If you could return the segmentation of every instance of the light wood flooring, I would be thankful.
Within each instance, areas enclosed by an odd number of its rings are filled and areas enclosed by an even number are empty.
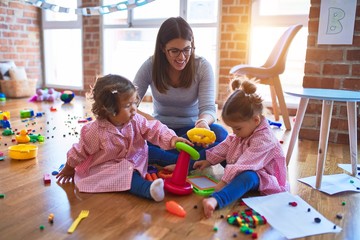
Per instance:
[[[246,208],[237,202],[226,208],[215,211],[214,216],[208,219],[203,218],[202,203],[203,197],[195,194],[180,196],[166,193],[165,201],[158,203],[137,197],[125,192],[117,193],[86,194],[77,192],[72,184],[60,185],[56,183],[55,177],[51,175],[51,184],[44,186],[43,175],[54,171],[66,161],[66,153],[73,143],[78,141],[78,134],[82,124],[78,120],[91,116],[90,107],[82,97],[77,97],[69,104],[63,104],[59,99],[54,103],[32,103],[24,99],[9,99],[0,106],[1,111],[10,111],[11,115],[10,122],[14,130],[31,129],[34,134],[45,135],[45,143],[34,143],[39,147],[37,159],[19,161],[8,158],[8,147],[17,144],[11,140],[15,136],[1,136],[0,149],[5,155],[5,159],[0,162],[0,193],[5,195],[0,201],[0,239],[7,240],[28,239],[151,239],[182,239],[251,239],[251,235],[240,233],[238,228],[227,223],[225,218],[221,217]],[[338,234],[325,234],[303,238],[316,240],[335,239],[360,239],[360,193],[343,193],[330,196],[301,183],[296,179],[315,175],[317,151],[317,142],[304,140],[297,142],[288,170],[291,193],[299,196],[327,218],[344,229]],[[329,143],[325,174],[332,174],[345,172],[336,165],[340,163],[349,163],[349,146]],[[170,200],[175,200],[188,212],[185,218],[173,215],[166,211],[164,203]],[[268,223],[255,229],[259,239],[276,239],[280,238]],[[90,211],[89,216],[81,222],[73,234],[68,234],[67,230],[80,212],[85,209]],[[20,120],[20,110],[31,109],[36,113],[41,112],[46,114],[33,120],[24,121]],[[283,129],[274,129],[276,135],[283,143],[285,153],[291,132]],[[222,169],[215,167],[206,172],[221,177]],[[48,223],[48,215],[54,213],[54,224]],[[152,107],[142,104],[142,110],[147,111]],[[339,220],[335,217],[339,212],[344,218]],[[58,111],[50,111],[52,105]],[[345,207],[340,203],[346,202]]]

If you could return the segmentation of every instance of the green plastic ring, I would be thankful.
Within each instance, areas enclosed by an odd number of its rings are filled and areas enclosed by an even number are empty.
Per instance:
[[[176,148],[178,151],[182,150],[186,152],[190,155],[191,159],[196,160],[198,160],[200,157],[200,155],[198,151],[192,147],[185,143],[181,142],[177,142],[176,144]]]

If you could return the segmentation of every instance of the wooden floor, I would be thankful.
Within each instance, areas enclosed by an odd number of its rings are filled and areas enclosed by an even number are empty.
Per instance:
[[[228,224],[222,217],[245,208],[237,202],[228,207],[216,211],[213,217],[209,219],[204,219],[201,205],[202,197],[195,194],[184,196],[178,196],[167,193],[164,201],[159,203],[139,198],[127,193],[114,193],[86,194],[77,192],[72,184],[58,185],[54,176],[51,176],[51,184],[44,186],[43,175],[54,171],[66,161],[66,153],[73,143],[78,141],[78,134],[82,124],[78,120],[91,116],[90,107],[81,97],[76,97],[71,104],[62,104],[61,100],[54,103],[31,103],[24,99],[9,99],[0,107],[1,111],[10,111],[12,128],[17,132],[23,129],[31,129],[34,134],[40,134],[45,136],[45,143],[34,143],[39,147],[37,159],[28,160],[13,160],[8,157],[8,147],[17,144],[11,141],[15,136],[2,136],[0,143],[0,149],[6,156],[4,160],[0,162],[0,193],[6,196],[0,200],[0,239],[8,240],[25,239],[179,239],[251,239],[251,235],[240,233],[237,227]],[[309,141],[298,141],[289,166],[289,181],[291,185],[291,193],[299,196],[327,218],[343,228],[339,234],[326,234],[308,237],[304,239],[360,239],[360,194],[354,193],[346,193],[329,196],[297,181],[298,178],[315,175],[317,150],[317,142]],[[349,146],[345,145],[329,144],[325,174],[343,173],[341,169],[337,167],[337,163],[350,163],[349,156]],[[187,213],[185,218],[178,217],[167,212],[164,205],[167,200],[175,200],[183,206]],[[254,229],[260,239],[280,239],[268,223],[267,224]],[[82,221],[74,233],[68,235],[67,230],[80,212],[85,209],[90,211],[89,217]],[[41,117],[24,122],[20,118],[20,110],[31,109],[36,113],[46,113]],[[284,141],[283,147],[285,152],[291,132],[280,129],[274,129],[278,139]],[[213,168],[207,173],[213,173],[215,177],[221,176],[222,168]],[[54,221],[52,225],[48,221],[48,215],[54,213]],[[343,219],[339,220],[335,218],[337,213],[343,214]],[[52,106],[58,111],[49,111]],[[340,205],[343,201],[347,202],[345,206]],[[149,110],[143,105],[144,111]],[[41,231],[40,226],[45,226]]]

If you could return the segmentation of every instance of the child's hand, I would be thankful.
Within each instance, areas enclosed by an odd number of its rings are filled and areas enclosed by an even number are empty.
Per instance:
[[[196,128],[203,128],[211,131],[211,130],[208,124],[204,121],[200,121],[200,123],[199,121],[195,127]],[[213,143],[214,142],[210,143],[200,143],[196,142],[195,145],[206,149],[207,147],[208,149],[209,145]]]
[[[196,146],[199,146],[206,149],[207,147],[208,149],[209,144],[205,143],[196,143]]]
[[[202,170],[212,165],[211,164],[211,163],[206,160],[198,160],[197,162],[196,160],[193,166],[194,169],[197,169]]]
[[[66,163],[65,167],[63,168],[59,174],[57,174],[56,179],[57,177],[57,182],[62,183],[62,184],[70,182],[74,182],[74,179],[75,169]]]
[[[171,144],[172,148],[175,148],[176,147],[176,143],[178,142],[182,142],[187,144],[191,146],[195,146],[194,145],[192,142],[185,138],[181,137],[173,137],[171,140]]]
[[[227,185],[224,181],[219,181],[215,187],[214,188],[215,191],[217,192],[221,190],[221,189]]]

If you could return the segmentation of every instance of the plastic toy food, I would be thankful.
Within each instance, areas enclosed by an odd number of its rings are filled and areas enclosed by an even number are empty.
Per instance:
[[[19,145],[10,146],[8,149],[9,157],[13,159],[20,160],[25,160],[35,158],[37,155],[38,148],[36,145],[26,144],[17,144]]]
[[[185,217],[186,216],[186,212],[181,205],[180,206],[177,202],[173,201],[167,201],[166,204],[166,210],[173,214],[181,217]]]
[[[191,141],[197,143],[210,144],[216,141],[216,136],[214,132],[210,130],[203,128],[192,128],[194,129],[190,129],[187,133],[187,135],[190,140]]]

